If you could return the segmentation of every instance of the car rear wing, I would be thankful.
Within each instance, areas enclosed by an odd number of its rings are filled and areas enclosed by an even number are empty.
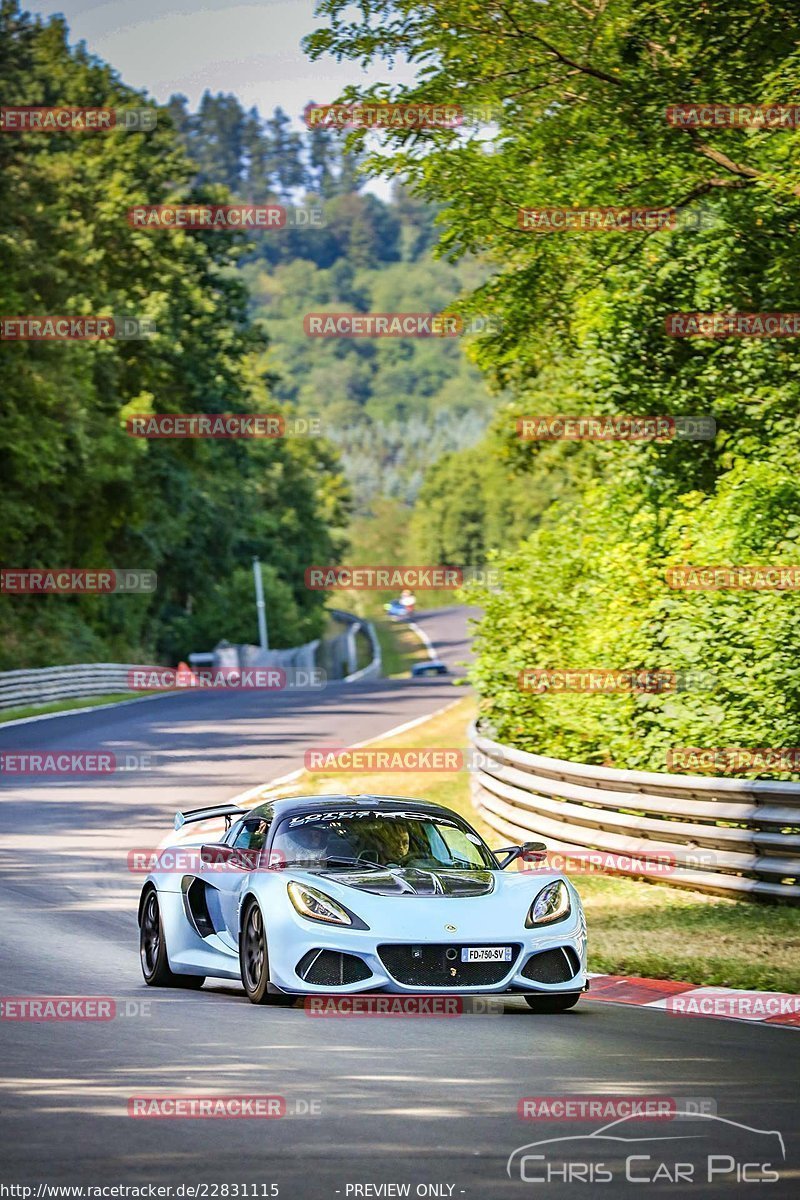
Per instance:
[[[194,810],[178,811],[175,816],[174,823],[175,830],[179,830],[186,823],[202,821],[225,817],[226,829],[230,826],[232,818],[245,815],[246,810],[232,804],[207,807]]]

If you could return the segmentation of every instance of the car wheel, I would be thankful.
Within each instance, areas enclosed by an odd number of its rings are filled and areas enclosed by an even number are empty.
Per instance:
[[[251,1003],[259,1005],[292,1005],[297,997],[286,994],[277,994],[268,992],[269,976],[269,962],[266,936],[262,912],[257,902],[253,900],[244,911],[240,939],[240,965],[242,980],[247,996]]]
[[[195,990],[202,987],[206,977],[193,975],[178,975],[170,971],[156,888],[150,888],[144,897],[140,922],[140,957],[143,975],[146,983],[150,986],[163,987],[179,987]]]
[[[524,997],[527,1004],[533,1011],[543,1013],[557,1013],[571,1009],[578,1003],[581,993],[570,993],[546,995],[528,995]]]

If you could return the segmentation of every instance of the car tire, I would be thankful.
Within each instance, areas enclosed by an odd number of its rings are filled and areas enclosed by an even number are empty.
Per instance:
[[[272,993],[268,990],[269,984],[269,957],[263,915],[257,901],[251,900],[243,911],[239,944],[240,971],[244,988],[250,1002],[257,1005],[289,1006],[293,1005],[296,997],[288,994]]]
[[[525,1001],[534,1012],[545,1013],[558,1013],[566,1011],[574,1007],[580,998],[581,992],[568,993],[545,995],[525,995]]]
[[[140,926],[140,959],[143,975],[147,985],[157,987],[173,987],[196,990],[202,987],[205,980],[204,976],[175,974],[169,967],[166,945],[157,893],[155,887],[149,887],[142,899]]]

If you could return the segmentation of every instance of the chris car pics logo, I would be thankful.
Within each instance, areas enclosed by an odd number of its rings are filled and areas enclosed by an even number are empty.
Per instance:
[[[670,1121],[680,1121],[665,1137],[662,1113],[649,1120],[640,1113],[624,1116],[600,1127],[589,1134],[538,1139],[514,1150],[507,1160],[507,1176],[524,1183],[629,1184],[631,1197],[638,1193],[633,1189],[652,1184],[685,1186],[695,1184],[733,1185],[775,1183],[784,1176],[786,1155],[783,1137],[779,1131],[755,1128],[711,1113],[689,1110],[670,1114]],[[698,1189],[697,1195],[710,1194]]]

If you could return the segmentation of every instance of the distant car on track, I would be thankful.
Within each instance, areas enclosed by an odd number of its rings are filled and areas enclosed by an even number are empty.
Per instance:
[[[436,659],[416,663],[412,666],[411,673],[412,677],[439,676],[449,674],[447,665],[443,661]]]
[[[252,1003],[291,1002],[300,995],[381,992],[399,994],[497,994],[523,996],[534,1011],[559,1012],[573,1007],[586,987],[586,927],[580,900],[571,882],[543,865],[545,845],[534,842],[493,852],[463,818],[442,806],[411,798],[364,795],[287,798],[263,802],[247,812],[231,805],[176,814],[175,826],[222,817],[229,826],[220,839],[164,846],[144,884],[139,903],[140,949],[144,981],[153,986],[200,987],[205,977],[241,980]],[[522,856],[531,870],[504,871]]]
[[[401,620],[408,620],[413,614],[413,608],[409,608],[400,599],[395,599],[385,604],[384,609],[390,617]]]

